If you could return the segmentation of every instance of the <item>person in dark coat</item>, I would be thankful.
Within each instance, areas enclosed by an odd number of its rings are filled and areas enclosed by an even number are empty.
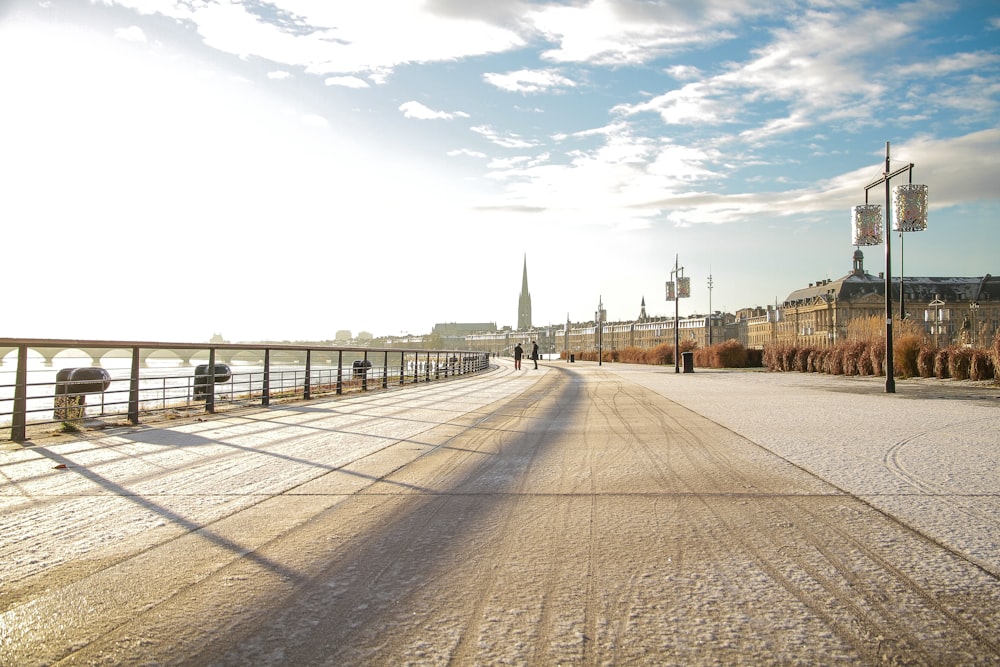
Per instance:
[[[521,362],[523,354],[523,350],[519,342],[514,349],[514,358],[515,370],[521,370]]]
[[[536,342],[532,340],[532,347],[531,351],[530,356],[534,363],[534,369],[538,369],[539,348]]]

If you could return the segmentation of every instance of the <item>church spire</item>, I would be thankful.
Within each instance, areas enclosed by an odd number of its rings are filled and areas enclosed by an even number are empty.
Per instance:
[[[643,295],[641,303],[641,308],[638,320],[639,319],[640,322],[644,322],[648,320],[648,317],[646,311],[646,306],[644,297]]]
[[[519,298],[517,328],[521,332],[532,328],[531,296],[528,287],[528,283],[526,263],[526,255],[525,253],[524,261],[521,292]]]

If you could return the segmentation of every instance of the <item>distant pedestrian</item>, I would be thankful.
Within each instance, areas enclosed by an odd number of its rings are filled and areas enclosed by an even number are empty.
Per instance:
[[[521,362],[523,354],[523,350],[519,342],[514,349],[514,358],[515,370],[521,370]]]
[[[533,360],[534,364],[534,369],[538,369],[539,348],[536,342],[532,340],[532,349],[529,357]]]

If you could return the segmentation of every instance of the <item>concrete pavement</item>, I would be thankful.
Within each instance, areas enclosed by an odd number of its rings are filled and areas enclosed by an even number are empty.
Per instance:
[[[1000,420],[996,392],[962,396],[900,385],[898,396],[880,395],[871,380],[725,371],[675,375],[672,369],[556,362],[516,372],[504,361],[494,373],[462,381],[342,400],[305,402],[189,423],[127,428],[87,438],[64,438],[0,452],[0,563],[0,664],[49,664],[62,660],[100,664],[485,664],[652,664],[902,662],[988,664],[999,659],[1000,591],[997,581],[998,496],[995,437]]]

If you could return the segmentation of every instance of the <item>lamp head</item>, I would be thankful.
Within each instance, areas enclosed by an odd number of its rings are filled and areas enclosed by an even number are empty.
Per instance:
[[[892,214],[894,226],[894,231],[904,232],[925,230],[927,225],[927,210],[928,206],[927,199],[928,189],[927,185],[909,184],[894,186],[892,194]]]
[[[858,246],[880,245],[883,241],[883,231],[881,206],[878,204],[855,205],[852,209],[852,244]]]

